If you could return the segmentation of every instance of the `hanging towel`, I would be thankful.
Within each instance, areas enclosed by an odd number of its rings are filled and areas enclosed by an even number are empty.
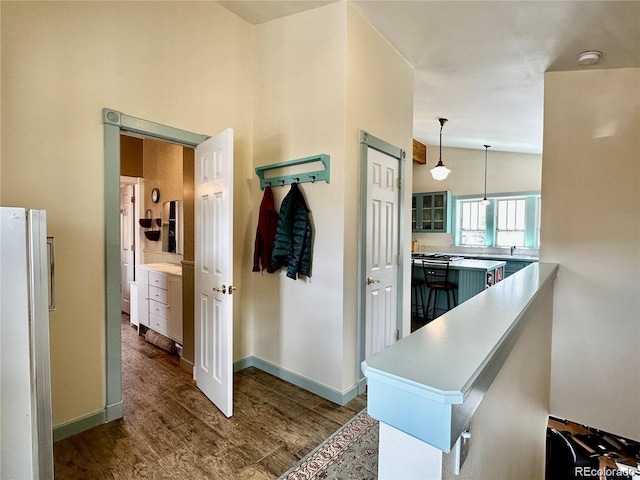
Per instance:
[[[287,267],[287,277],[296,279],[298,273],[309,277],[311,273],[312,249],[312,228],[306,203],[297,183],[293,183],[289,192],[284,199],[281,206],[277,225],[276,236],[271,259],[271,266],[275,269],[285,266]]]
[[[253,267],[252,271],[258,272],[266,268],[268,273],[273,273],[276,269],[271,266],[271,259],[273,247],[275,239],[278,220],[278,213],[275,209],[272,188],[268,185],[265,189],[259,212],[258,224],[256,230],[256,234],[254,250]]]

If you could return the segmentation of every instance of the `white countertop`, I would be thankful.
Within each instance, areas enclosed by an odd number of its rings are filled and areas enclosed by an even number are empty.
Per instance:
[[[536,262],[540,259],[538,257],[523,255],[516,254],[512,255],[506,254],[460,254],[467,258],[476,258],[480,259],[484,258],[491,259],[497,259],[507,261],[521,261]]]
[[[492,260],[468,259],[463,259],[457,260],[449,262],[449,268],[452,270],[479,270],[490,271],[506,265],[506,261]],[[430,259],[420,259],[414,259],[414,261],[418,262],[422,261],[424,263],[438,265],[437,260],[430,262]]]
[[[446,255],[454,257],[463,257],[467,259],[492,259],[508,261],[518,261],[537,262],[540,257],[517,254],[511,255],[507,254],[475,253],[449,253],[433,252],[442,255]],[[412,255],[420,255],[431,254],[425,252],[412,252]]]
[[[141,268],[145,268],[145,269],[158,271],[172,275],[178,276],[182,276],[182,265],[178,264],[168,263],[151,263],[149,264],[142,264],[138,266]]]

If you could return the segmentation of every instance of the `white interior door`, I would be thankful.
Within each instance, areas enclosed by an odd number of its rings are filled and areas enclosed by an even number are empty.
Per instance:
[[[227,129],[197,146],[195,158],[195,365],[194,375],[197,387],[228,417],[233,415],[233,376],[232,353],[233,325],[233,193],[233,129]]]
[[[135,249],[134,232],[134,224],[135,220],[133,199],[135,195],[134,190],[134,185],[121,183],[120,188],[120,206],[121,258],[121,310],[129,315],[130,311],[130,283],[134,278],[134,253]]]
[[[367,154],[367,205],[366,222],[367,226],[366,249],[366,265],[365,346],[365,359],[393,343],[396,339],[398,292],[399,187],[398,183],[399,173],[399,163],[397,159],[369,147]]]

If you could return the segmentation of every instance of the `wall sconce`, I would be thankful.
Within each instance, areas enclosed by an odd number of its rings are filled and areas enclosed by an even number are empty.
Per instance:
[[[487,198],[487,156],[488,148],[490,148],[490,146],[488,145],[484,145],[485,149],[485,158],[484,179],[484,197],[480,204],[485,206],[489,204],[490,203]]]
[[[436,166],[430,170],[432,177],[436,180],[440,181],[446,179],[450,171],[442,162],[442,129],[444,125],[449,119],[443,118],[439,118],[440,126],[440,149],[439,160]]]

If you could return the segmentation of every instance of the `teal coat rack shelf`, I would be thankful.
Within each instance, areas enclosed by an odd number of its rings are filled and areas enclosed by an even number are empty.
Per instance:
[[[260,189],[263,190],[267,186],[282,186],[294,183],[314,183],[318,181],[324,181],[330,184],[330,155],[322,154],[258,167],[254,170],[260,179]],[[324,169],[308,172],[270,177],[264,177],[267,171],[304,164],[314,162],[321,162]]]

